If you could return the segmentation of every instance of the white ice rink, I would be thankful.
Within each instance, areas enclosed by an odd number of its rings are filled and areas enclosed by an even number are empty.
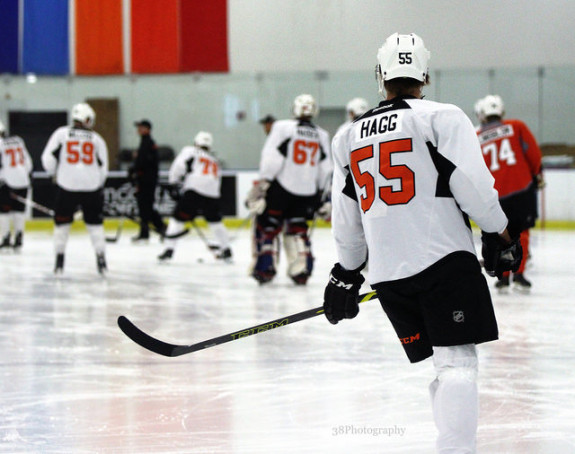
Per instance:
[[[329,229],[316,229],[312,237],[317,267],[307,287],[294,287],[285,275],[285,263],[281,263],[277,281],[262,287],[246,275],[250,258],[248,230],[241,231],[234,244],[234,264],[216,263],[194,232],[181,240],[172,263],[159,266],[155,257],[163,250],[156,237],[145,245],[131,245],[127,231],[117,244],[108,244],[109,277],[102,279],[97,275],[94,256],[86,231],[70,235],[64,277],[54,279],[51,233],[27,233],[22,252],[0,251],[0,453],[433,453],[435,437],[427,388],[434,376],[430,360],[414,365],[409,364],[377,300],[363,304],[358,318],[332,326],[322,316],[177,358],[160,357],[134,344],[117,328],[116,319],[122,313],[155,337],[175,343],[194,343],[321,305],[324,285],[335,257]],[[500,340],[480,346],[480,422],[477,451],[482,454],[575,454],[575,232],[536,231],[533,236],[532,263],[526,274],[533,282],[532,294],[493,295],[500,328]]]

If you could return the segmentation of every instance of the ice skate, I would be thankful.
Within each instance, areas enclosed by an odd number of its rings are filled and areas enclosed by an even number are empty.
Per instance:
[[[59,252],[56,256],[56,261],[54,270],[54,274],[59,275],[63,274],[64,260],[64,254]]]
[[[96,255],[98,273],[103,276],[106,274],[107,270],[107,266],[104,253],[100,253]]]
[[[513,288],[518,291],[522,293],[529,293],[532,285],[530,281],[529,281],[524,277],[522,273],[518,274],[514,274],[513,279]]]

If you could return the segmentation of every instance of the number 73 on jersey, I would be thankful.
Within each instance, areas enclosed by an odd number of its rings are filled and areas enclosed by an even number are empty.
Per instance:
[[[409,203],[415,195],[415,174],[409,167],[403,164],[392,165],[392,155],[412,152],[412,139],[408,138],[381,142],[376,145],[372,144],[352,151],[350,156],[352,176],[363,192],[360,198],[361,209],[365,213],[370,210],[377,197],[388,206],[395,205],[403,205]],[[368,170],[361,171],[360,164],[365,163],[364,168],[372,169],[376,168],[368,161],[373,159],[378,159],[377,172],[387,180],[399,180],[399,184],[394,187],[391,183],[376,187],[376,176]]]

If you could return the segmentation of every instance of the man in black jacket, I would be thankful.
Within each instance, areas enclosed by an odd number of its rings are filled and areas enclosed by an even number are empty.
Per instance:
[[[136,188],[135,193],[141,220],[139,235],[133,238],[133,241],[147,240],[149,237],[149,223],[152,223],[156,231],[163,235],[166,228],[158,211],[154,209],[155,191],[158,180],[159,160],[157,147],[151,136],[151,132],[152,126],[149,120],[142,120],[135,123],[138,133],[141,137],[141,141],[137,151],[134,163],[129,171],[129,176]]]

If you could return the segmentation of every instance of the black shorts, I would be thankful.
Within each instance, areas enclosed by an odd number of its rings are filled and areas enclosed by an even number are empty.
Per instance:
[[[538,217],[538,212],[537,191],[536,186],[533,182],[528,188],[523,191],[516,193],[500,199],[501,206],[509,221],[508,228],[513,236],[517,235],[521,232],[535,226],[536,220]]]
[[[220,199],[204,196],[194,191],[188,190],[182,196],[178,202],[174,211],[174,218],[180,221],[185,222],[193,219],[198,216],[202,216],[209,222],[220,222],[222,218],[220,206]]]
[[[270,186],[266,194],[266,209],[263,215],[271,216],[281,220],[287,220],[297,218],[308,220],[312,220],[317,204],[317,197],[315,194],[310,196],[302,196],[293,194],[284,189],[277,181],[273,181]]]
[[[481,343],[498,339],[498,329],[488,286],[476,256],[471,253],[462,251],[450,254],[422,272],[408,278],[373,285],[383,308],[391,322],[410,361],[418,362],[434,354],[431,346],[449,346]]]
[[[56,191],[55,205],[54,212],[55,212],[54,219],[56,225],[67,224],[73,221],[74,214],[78,209],[82,210],[84,222],[89,225],[101,225],[103,222],[103,193],[101,190],[85,192],[69,191],[62,188],[58,187]]]
[[[25,204],[11,197],[11,192],[23,198],[27,198],[28,190],[27,188],[21,189],[14,189],[5,184],[0,185],[0,213],[19,212],[25,212]]]

